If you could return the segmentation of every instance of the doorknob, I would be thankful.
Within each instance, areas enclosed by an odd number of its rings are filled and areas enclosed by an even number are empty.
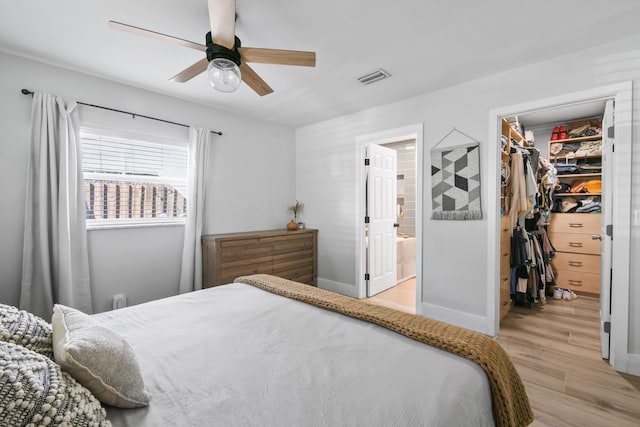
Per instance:
[[[394,223],[393,227],[398,228],[399,228],[400,224],[398,223]]]

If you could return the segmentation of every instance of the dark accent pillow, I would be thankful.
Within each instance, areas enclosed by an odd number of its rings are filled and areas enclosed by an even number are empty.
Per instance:
[[[53,360],[52,333],[52,328],[50,324],[43,319],[33,314],[10,305],[0,304],[0,341],[8,342],[16,344],[46,356]]]
[[[93,426],[112,426],[106,418],[106,412],[99,401],[85,388],[78,383],[49,358],[18,345],[6,342],[0,342],[0,409],[0,426],[48,425]]]

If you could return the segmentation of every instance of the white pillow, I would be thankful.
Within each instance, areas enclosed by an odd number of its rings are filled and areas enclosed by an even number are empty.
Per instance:
[[[123,338],[113,331],[103,326],[88,315],[72,308],[57,304],[53,308],[52,326],[53,332],[53,351],[55,360],[60,366],[95,395],[101,402],[115,407],[128,408],[147,406],[149,402],[149,396],[146,391],[138,362],[133,349]]]

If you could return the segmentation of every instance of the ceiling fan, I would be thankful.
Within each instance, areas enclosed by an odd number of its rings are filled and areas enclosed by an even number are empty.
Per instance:
[[[315,52],[243,47],[239,39],[235,36],[236,0],[208,0],[208,6],[211,31],[206,34],[206,45],[201,44],[114,21],[109,21],[109,27],[171,42],[179,45],[205,52],[207,56],[171,78],[172,82],[186,82],[205,71],[208,72],[210,82],[215,89],[224,92],[234,92],[243,81],[262,97],[274,91],[247,63],[250,62],[272,64],[304,66],[315,67]]]

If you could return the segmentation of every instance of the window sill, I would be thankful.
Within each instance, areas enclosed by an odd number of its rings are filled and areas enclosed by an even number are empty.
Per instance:
[[[86,227],[87,231],[101,230],[118,229],[145,228],[163,227],[172,226],[185,226],[187,221],[155,221],[153,222],[139,222],[133,223],[119,222],[115,223],[107,222],[103,222],[92,224],[88,222]]]

